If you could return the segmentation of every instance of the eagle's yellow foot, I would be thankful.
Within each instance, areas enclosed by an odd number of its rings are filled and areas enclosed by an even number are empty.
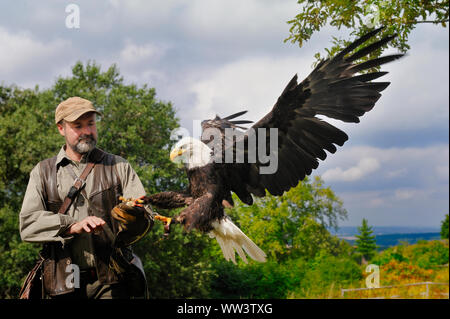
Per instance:
[[[154,214],[154,219],[161,221],[164,225],[164,235],[167,237],[170,231],[170,226],[172,222],[172,221],[177,222],[177,220],[174,220],[170,217],[163,216],[158,214],[156,214],[155,216]],[[145,201],[143,200],[144,196],[140,198],[136,199],[130,198],[126,198],[120,195],[119,199],[122,203],[126,203],[129,207],[130,206],[144,207]]]
[[[155,219],[162,221],[165,225],[170,225],[170,224],[172,220],[172,218],[163,216],[161,215],[155,215],[154,218]]]
[[[156,215],[155,214],[154,219],[162,221],[164,225],[164,236],[166,236],[167,237],[170,232],[170,227],[172,220],[172,218],[160,215]]]

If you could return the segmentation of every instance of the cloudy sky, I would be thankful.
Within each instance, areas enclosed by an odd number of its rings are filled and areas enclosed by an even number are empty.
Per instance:
[[[330,46],[331,36],[345,36],[346,32],[326,27],[303,47],[282,41],[288,36],[289,27],[286,21],[293,18],[300,10],[295,0],[271,1],[267,0],[189,1],[110,0],[94,1],[28,0],[0,2],[0,83],[7,85],[15,84],[21,87],[49,87],[58,76],[68,76],[76,61],[96,60],[105,69],[113,63],[117,64],[126,81],[155,88],[159,99],[173,102],[182,126],[192,131],[197,121],[218,115],[225,116],[244,109],[249,110],[247,119],[256,121],[269,111],[286,84],[296,72],[301,80],[310,73],[314,54]],[[384,78],[392,82],[373,110],[364,116],[359,124],[332,123],[349,133],[350,139],[336,154],[328,156],[316,171],[344,202],[350,218],[339,225],[360,225],[362,218],[367,218],[372,226],[396,225],[438,227],[449,207],[449,75],[448,70],[449,46],[448,29],[431,25],[419,25],[410,36],[411,49],[406,58],[383,67],[389,74]],[[66,28],[67,4],[76,3],[80,11],[80,28]]]

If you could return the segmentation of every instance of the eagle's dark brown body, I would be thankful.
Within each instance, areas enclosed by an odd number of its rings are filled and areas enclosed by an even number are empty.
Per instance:
[[[223,170],[217,168],[217,164],[212,163],[205,166],[191,169],[187,171],[189,182],[188,190],[186,193],[168,192],[163,192],[142,198],[146,202],[152,204],[161,208],[170,209],[188,206],[185,210],[183,210],[177,219],[189,230],[193,227],[197,228],[202,231],[207,232],[211,230],[210,221],[220,219],[224,216],[223,199],[232,204],[230,189],[226,187],[227,183],[227,179],[223,174]]]
[[[213,193],[217,193],[219,186],[220,188],[221,179],[220,175],[218,171],[214,169],[214,164],[208,164],[207,166],[194,168],[187,171],[187,175],[189,180],[189,191],[192,196],[195,199],[199,198],[204,195],[208,192]]]
[[[189,189],[194,201],[191,205],[181,212],[180,217],[183,223],[188,230],[194,226],[202,231],[207,232],[211,230],[210,220],[221,219],[224,215],[224,210],[222,204],[222,200],[224,199],[226,190],[221,170],[217,170],[214,163],[212,163],[205,166],[191,169],[187,173],[189,180]]]

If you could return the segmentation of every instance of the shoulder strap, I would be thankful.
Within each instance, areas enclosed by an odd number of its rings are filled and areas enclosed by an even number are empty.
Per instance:
[[[62,205],[59,210],[58,213],[65,214],[68,210],[73,200],[77,195],[82,187],[84,187],[86,179],[89,174],[95,165],[96,163],[92,162],[88,162],[85,168],[82,173],[79,177],[75,179],[74,183],[69,192],[65,198]]]
[[[74,183],[69,192],[64,200],[62,205],[57,213],[65,214],[68,210],[73,201],[76,197],[80,191],[85,185],[86,179],[89,174],[92,170],[96,164],[103,160],[105,153],[101,150],[97,148],[94,148],[89,156],[89,160],[85,168],[80,176],[75,179]]]

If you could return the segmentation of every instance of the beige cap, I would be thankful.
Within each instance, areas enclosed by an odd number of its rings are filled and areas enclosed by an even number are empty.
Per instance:
[[[64,101],[59,104],[56,109],[55,114],[55,123],[57,123],[64,119],[69,122],[72,122],[78,119],[79,117],[88,112],[94,112],[100,115],[103,115],[95,109],[92,103],[88,100],[78,97],[71,97]]]

